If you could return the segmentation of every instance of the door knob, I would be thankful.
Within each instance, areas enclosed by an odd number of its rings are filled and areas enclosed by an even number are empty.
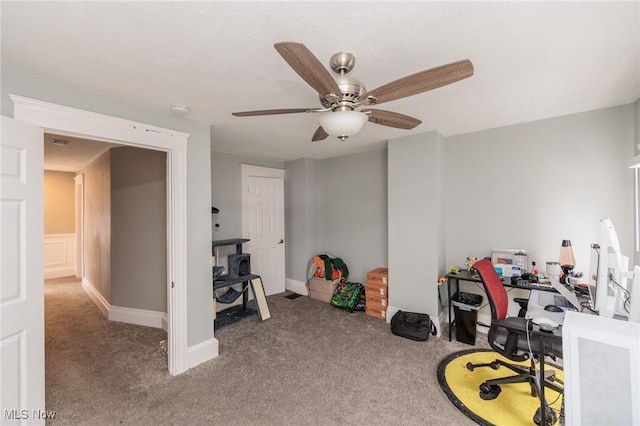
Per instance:
[[[277,243],[279,244],[283,244],[284,242],[284,240],[283,239],[279,239],[281,240]]]

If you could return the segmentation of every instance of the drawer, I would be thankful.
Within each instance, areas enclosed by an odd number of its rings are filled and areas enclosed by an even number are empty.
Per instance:
[[[384,284],[380,284],[368,282],[365,285],[365,294],[381,298],[388,298],[388,286]]]
[[[377,309],[382,309],[386,310],[388,304],[388,300],[387,298],[383,298],[372,296],[371,296],[365,292],[365,306],[368,307],[374,307]]]
[[[368,272],[367,275],[367,282],[378,284],[388,284],[388,268],[378,268]]]
[[[367,316],[370,316],[385,320],[386,320],[386,308],[383,308],[373,307],[368,304],[366,306],[365,312]]]

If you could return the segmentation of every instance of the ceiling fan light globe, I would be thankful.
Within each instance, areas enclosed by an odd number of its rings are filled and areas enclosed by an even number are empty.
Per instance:
[[[335,111],[321,116],[318,121],[320,125],[328,135],[344,140],[349,137],[357,133],[361,130],[368,118],[367,114],[357,111]]]

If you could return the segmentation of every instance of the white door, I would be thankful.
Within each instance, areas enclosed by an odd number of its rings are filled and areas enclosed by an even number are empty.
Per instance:
[[[0,146],[1,167],[0,171],[1,179],[0,276],[0,316],[1,396],[0,421],[3,425],[15,423],[44,424],[45,413],[44,384],[44,312],[43,233],[43,132],[41,128],[19,122],[3,116]]]
[[[260,275],[262,279],[266,295],[281,293],[285,291],[285,282],[284,257],[285,253],[284,226],[284,180],[280,178],[249,176],[248,183],[249,233],[248,237],[251,241],[247,245],[247,250],[251,255],[251,272]]]

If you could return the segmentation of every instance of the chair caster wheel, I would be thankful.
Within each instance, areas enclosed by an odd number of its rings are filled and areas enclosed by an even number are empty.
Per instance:
[[[487,385],[486,383],[482,383],[479,388],[480,390],[479,395],[481,399],[486,400],[492,400],[496,398],[501,393],[501,388],[497,385]]]
[[[557,421],[557,416],[554,410],[547,406],[546,408],[545,423],[544,425],[541,425],[541,417],[540,408],[537,409],[534,415],[533,420],[536,425],[541,426],[550,426],[554,425]]]
[[[470,362],[466,364],[466,368],[470,371],[473,371],[474,369],[474,365]]]

